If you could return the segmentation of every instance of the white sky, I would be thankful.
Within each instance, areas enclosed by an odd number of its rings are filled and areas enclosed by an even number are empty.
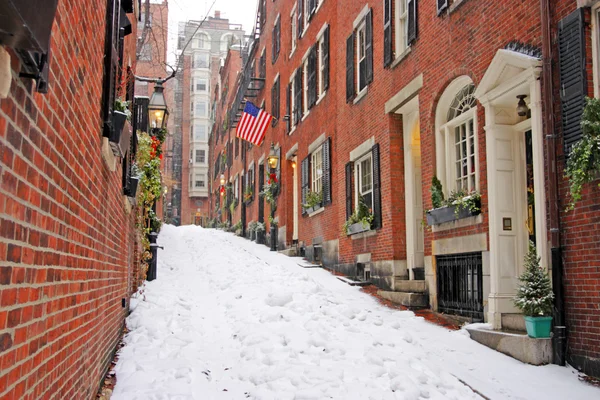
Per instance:
[[[202,20],[206,14],[213,16],[215,10],[221,11],[221,18],[229,18],[230,23],[240,24],[248,35],[254,23],[256,15],[257,0],[172,0],[168,0],[169,8],[169,38],[168,59],[173,61],[173,52],[176,47],[178,24],[180,21],[195,20]],[[210,8],[214,1],[214,5]]]

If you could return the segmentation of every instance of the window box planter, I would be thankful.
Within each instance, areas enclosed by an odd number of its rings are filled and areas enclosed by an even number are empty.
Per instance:
[[[310,214],[318,210],[323,207],[322,203],[319,203],[311,207],[305,209],[306,214]]]
[[[112,122],[112,128],[110,132],[109,140],[114,156],[123,157],[129,147],[130,135],[130,126],[127,120],[127,116],[125,113],[118,111],[113,111]]]
[[[481,211],[473,212],[468,208],[462,207],[456,214],[457,205],[449,205],[451,206],[442,207],[435,209],[427,211],[426,215],[427,219],[427,223],[429,226],[441,224],[443,223],[457,220],[480,214]]]
[[[364,224],[361,222],[359,222],[348,226],[347,234],[348,236],[360,233],[371,230],[371,226],[368,224]]]

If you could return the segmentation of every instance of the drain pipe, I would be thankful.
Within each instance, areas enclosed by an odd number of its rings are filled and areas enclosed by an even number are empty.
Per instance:
[[[542,88],[544,128],[549,132],[545,135],[546,149],[546,157],[550,172],[548,181],[549,223],[551,242],[552,268],[552,277],[553,289],[555,297],[553,311],[553,320],[554,324],[553,335],[553,363],[563,366],[565,365],[566,333],[564,310],[563,272],[562,255],[560,244],[560,222],[558,188],[558,174],[556,158],[557,138],[554,116],[554,93],[552,69],[553,64],[551,23],[551,0],[540,0],[541,12],[541,29],[543,64],[542,71]]]

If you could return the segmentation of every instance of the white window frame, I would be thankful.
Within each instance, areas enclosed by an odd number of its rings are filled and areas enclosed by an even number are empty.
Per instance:
[[[311,153],[311,191],[317,193],[322,193],[323,187],[323,145],[320,145],[316,150]]]
[[[295,87],[294,83],[297,70],[294,70],[294,71],[290,78],[290,86],[291,90],[290,97],[290,135],[293,133],[297,125],[294,122],[294,117],[295,95]]]
[[[396,57],[400,56],[410,47],[407,42],[408,34],[407,30],[408,26],[408,7],[407,0],[395,0],[394,26],[395,34],[395,51]]]
[[[325,32],[328,27],[328,24],[325,24],[322,28],[320,32],[317,37],[317,56],[318,60],[317,71],[318,78],[317,97],[317,104],[326,93],[323,82],[324,78],[324,70],[323,53],[322,48],[324,44]]]
[[[476,116],[477,106],[475,106],[448,122],[441,127],[444,140],[446,178],[445,187],[448,196],[452,191],[459,190],[457,183],[459,178],[456,169],[457,158],[456,151],[455,129],[462,126],[469,126],[469,122],[472,121],[473,129],[471,142],[467,135],[467,173],[466,177],[467,181],[467,188],[460,188],[468,192],[479,191],[479,162],[477,136],[478,129]],[[473,154],[470,153],[471,143],[473,147]],[[475,165],[473,166],[472,158],[474,158]],[[473,177],[474,182],[471,182],[471,177]]]
[[[209,91],[209,86],[208,79],[204,78],[196,78],[194,81],[195,87],[195,91],[200,92],[204,92],[204,93]],[[204,90],[202,89],[198,89],[198,85],[201,85],[204,84]]]
[[[200,164],[205,164],[206,162],[206,151],[203,149],[195,149],[195,157],[194,159],[195,163]],[[200,162],[199,160],[200,158]]]
[[[297,13],[297,3],[294,5],[290,14],[291,24],[290,28],[291,30],[291,40],[292,38],[290,57],[293,55],[296,49],[297,45],[298,36]]]
[[[234,198],[237,201],[239,198],[239,183],[238,176],[237,174],[234,178],[233,184],[234,188],[233,192]]]
[[[202,179],[198,180],[195,180],[194,183],[194,188],[200,188],[200,189],[205,187],[205,181]]]
[[[208,140],[206,138],[207,130],[206,126],[201,123],[197,124],[194,124],[194,133],[193,140],[198,141],[204,141]],[[204,132],[203,133],[203,138],[200,138],[199,135],[200,133],[198,128],[203,128]]]
[[[373,164],[372,153],[373,152],[369,151],[354,162],[354,195],[355,199],[354,200],[355,210],[358,210],[359,203],[359,199],[370,193],[371,199],[371,203],[370,207],[372,212],[373,205],[374,201],[373,180]],[[371,161],[370,162],[370,189],[363,191],[362,184],[362,163],[367,160]]]
[[[207,115],[207,109],[208,105],[206,101],[200,101],[195,103],[195,111],[196,117],[206,117]],[[204,110],[203,114],[200,110],[200,106],[203,105],[204,105]]]
[[[361,61],[366,59],[366,20],[363,20],[359,25],[356,30],[356,71],[357,93],[357,97],[366,90],[368,86],[365,81],[365,85],[362,89],[360,86],[360,71],[361,73],[360,65]],[[362,33],[364,39],[362,50],[361,48],[360,38]],[[363,52],[363,55],[361,59],[361,49]]]

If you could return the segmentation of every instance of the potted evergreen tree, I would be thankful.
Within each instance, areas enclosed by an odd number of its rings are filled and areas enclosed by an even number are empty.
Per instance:
[[[552,310],[553,294],[550,280],[547,274],[539,265],[540,259],[537,254],[536,247],[530,240],[528,252],[525,258],[525,270],[519,278],[520,284],[513,303],[523,312],[528,336],[535,338],[549,338],[550,336],[552,318],[551,314]]]

